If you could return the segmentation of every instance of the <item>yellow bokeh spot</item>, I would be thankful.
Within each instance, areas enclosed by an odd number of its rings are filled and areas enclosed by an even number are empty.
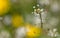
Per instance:
[[[28,29],[27,34],[28,37],[32,38],[33,37],[40,36],[42,29],[40,28],[35,27],[31,25],[28,25],[26,28]]]
[[[13,15],[12,18],[12,23],[13,27],[17,27],[16,28],[20,26],[24,23],[23,21],[23,17],[19,15],[15,14],[17,15]]]
[[[4,14],[8,12],[6,11],[8,11],[10,7],[10,3],[9,0],[0,0],[0,15],[4,15]]]

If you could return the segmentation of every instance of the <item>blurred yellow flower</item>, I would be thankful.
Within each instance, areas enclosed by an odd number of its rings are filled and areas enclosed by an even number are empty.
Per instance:
[[[16,14],[12,16],[12,23],[13,27],[17,27],[16,28],[20,26],[24,23],[23,18],[22,16]]]
[[[4,14],[8,12],[6,11],[8,11],[10,7],[10,3],[9,0],[0,0],[0,15],[4,15]]]
[[[27,27],[27,36],[31,38],[38,36],[42,35],[41,34],[42,29],[40,28],[35,27],[31,25],[27,25],[26,29]]]

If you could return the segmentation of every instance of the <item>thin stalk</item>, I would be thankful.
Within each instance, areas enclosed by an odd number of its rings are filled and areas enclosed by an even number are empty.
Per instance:
[[[41,28],[43,28],[43,25],[41,13],[40,14],[41,24]]]

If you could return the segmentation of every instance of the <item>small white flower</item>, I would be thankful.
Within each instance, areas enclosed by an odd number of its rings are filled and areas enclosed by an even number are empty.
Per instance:
[[[17,29],[16,32],[16,38],[20,38],[21,36],[21,38],[25,36],[26,34],[26,32],[25,27],[21,27]]]
[[[44,9],[39,10],[42,12],[43,12]]]
[[[35,6],[32,7],[35,8]]]
[[[34,14],[34,12],[31,13]]]
[[[40,8],[36,9],[39,10],[40,10]]]
[[[53,37],[53,33],[52,30],[49,30],[48,32],[48,36],[49,36]]]
[[[56,32],[58,30],[55,28],[54,27],[53,32]]]
[[[36,9],[34,9],[34,12],[36,12]]]
[[[37,4],[37,7],[39,7],[39,4]]]
[[[55,37],[59,36],[58,32],[56,32]]]

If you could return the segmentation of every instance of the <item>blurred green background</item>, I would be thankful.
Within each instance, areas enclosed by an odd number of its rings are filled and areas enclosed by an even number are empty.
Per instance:
[[[33,8],[34,5],[35,7],[38,3],[40,6],[40,8],[46,9],[48,13],[47,14],[47,18],[46,23],[47,23],[49,24],[47,25],[52,24],[50,25],[51,26],[46,28],[50,28],[52,27],[53,28],[57,28],[57,29],[60,34],[60,0],[9,0],[10,2],[10,8],[8,12],[9,13],[7,13],[4,15],[1,16],[3,17],[7,15],[19,14],[19,15],[23,16],[24,20],[24,22],[27,22],[32,23],[33,14],[32,16]],[[14,29],[17,29],[12,27],[13,26],[4,26],[3,29],[9,30],[9,31],[11,34],[12,38],[13,38],[14,34],[14,30],[15,31]],[[52,37],[47,37],[49,36],[43,34],[43,36],[42,34],[40,38],[50,38]],[[28,18],[30,18],[28,21],[27,18],[27,16],[30,16]],[[48,20],[50,20],[53,19],[51,22]],[[60,38],[60,36],[58,37],[56,38]],[[56,22],[56,20],[57,20],[57,21]],[[2,29],[1,28],[1,30],[2,30]],[[49,22],[49,23],[48,23],[48,22]]]

